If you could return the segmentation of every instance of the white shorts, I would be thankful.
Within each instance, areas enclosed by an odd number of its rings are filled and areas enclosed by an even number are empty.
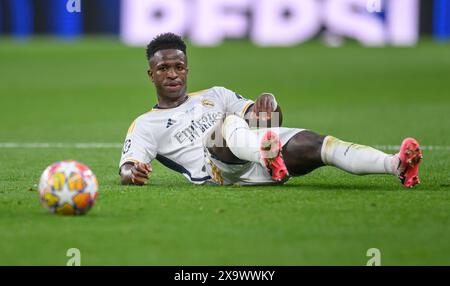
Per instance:
[[[248,162],[244,164],[233,164],[225,163],[213,157],[210,153],[208,149],[204,146],[206,171],[211,177],[211,183],[222,185],[257,185],[280,184],[276,181],[273,181],[265,166],[263,166],[259,163],[253,162]],[[275,129],[284,147],[284,145],[296,134],[306,129],[304,129],[279,127]],[[269,128],[259,128],[251,131],[258,133],[265,133]]]

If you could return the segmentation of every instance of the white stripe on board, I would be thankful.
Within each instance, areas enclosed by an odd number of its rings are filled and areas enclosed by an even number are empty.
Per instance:
[[[0,148],[12,148],[37,149],[41,148],[46,149],[56,148],[77,149],[117,149],[122,148],[123,145],[120,143],[51,143],[43,142],[29,143],[7,142],[0,142]],[[438,145],[426,145],[421,147],[422,150],[431,151],[450,151],[450,146]],[[400,146],[398,145],[375,145],[374,148],[382,150],[395,150],[393,151],[399,150]]]

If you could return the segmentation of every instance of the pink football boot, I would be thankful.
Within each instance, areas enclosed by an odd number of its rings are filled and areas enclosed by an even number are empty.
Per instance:
[[[271,175],[274,181],[282,181],[287,178],[289,174],[286,166],[283,159],[282,154],[282,144],[279,139],[278,134],[271,130],[268,130],[263,136],[261,142],[261,159]]]
[[[399,177],[402,183],[406,187],[411,188],[420,182],[418,174],[418,168],[421,161],[423,157],[422,152],[416,139],[412,138],[407,138],[403,140],[400,148],[400,152],[398,154],[400,161],[398,169],[400,170]]]

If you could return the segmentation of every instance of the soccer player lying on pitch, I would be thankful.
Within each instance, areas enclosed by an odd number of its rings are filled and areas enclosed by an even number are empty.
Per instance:
[[[171,169],[181,173],[191,182],[196,184],[209,183],[224,185],[234,184],[247,185],[277,184],[285,182],[289,177],[304,175],[319,167],[326,165],[334,166],[353,174],[391,174],[398,177],[404,186],[411,187],[419,183],[418,168],[422,155],[418,142],[412,138],[404,138],[398,154],[387,154],[370,147],[342,141],[332,136],[323,136],[308,130],[301,129],[276,127],[282,121],[281,110],[272,94],[263,93],[253,102],[223,87],[215,87],[191,94],[186,93],[188,66],[185,43],[178,35],[167,33],[158,36],[149,43],[146,51],[149,64],[148,76],[156,88],[158,104],[148,112],[138,117],[130,126],[125,141],[120,162],[120,174],[122,184],[145,185],[152,171],[151,162],[154,158]],[[272,128],[263,128],[264,123]]]

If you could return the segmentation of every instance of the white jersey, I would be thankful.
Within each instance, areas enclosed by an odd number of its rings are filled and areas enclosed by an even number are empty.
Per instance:
[[[226,114],[232,113],[242,116],[254,102],[244,98],[238,94],[223,87],[215,87],[188,95],[188,99],[178,107],[167,109],[154,108],[136,119],[129,128],[125,141],[120,162],[120,166],[127,162],[139,162],[148,163],[155,159],[167,167],[182,174],[191,182],[201,184],[211,179],[205,168],[203,140],[206,136]]]

